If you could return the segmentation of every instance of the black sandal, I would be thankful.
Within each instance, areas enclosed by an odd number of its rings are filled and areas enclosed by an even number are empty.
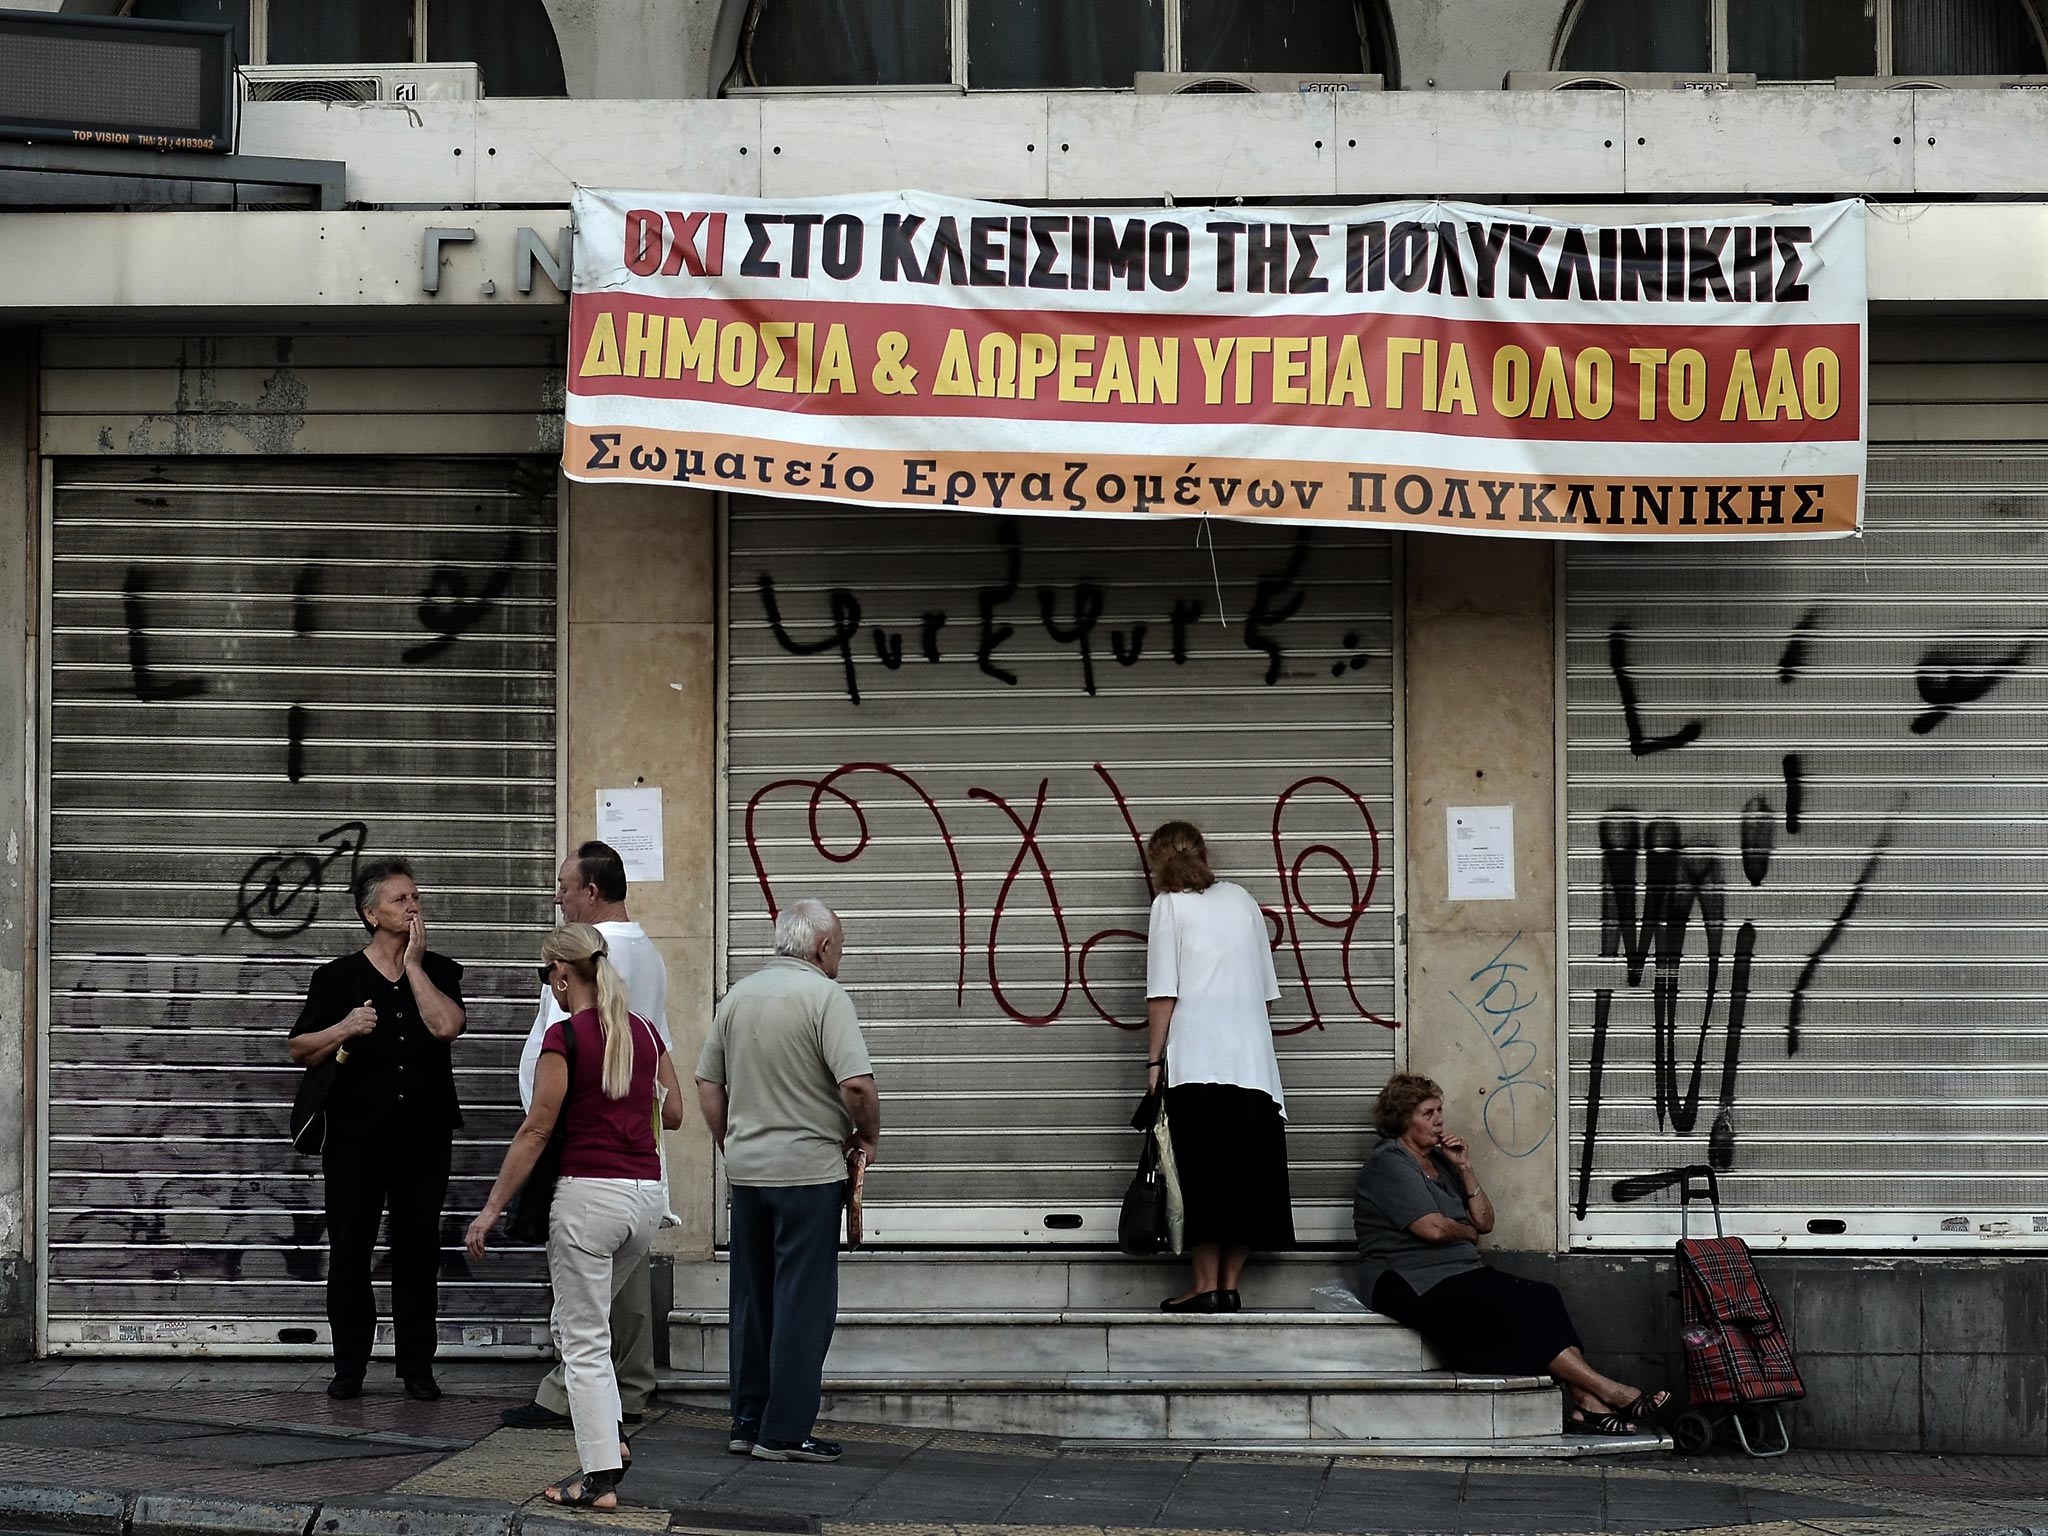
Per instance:
[[[633,1458],[630,1442],[622,1435],[620,1439],[621,1465],[617,1470],[617,1477],[619,1481],[623,1481],[624,1476],[632,1470]]]
[[[544,1489],[542,1494],[549,1502],[566,1507],[593,1508],[605,1513],[619,1508],[616,1491],[621,1474],[620,1469],[608,1469],[595,1472],[579,1470]],[[614,1497],[612,1506],[601,1506],[598,1501],[607,1496]]]
[[[1591,1414],[1582,1409],[1573,1411],[1567,1421],[1567,1430],[1606,1436],[1623,1437],[1639,1435],[1644,1432],[1636,1423],[1613,1411]]]
[[[1663,1389],[1651,1392],[1641,1393],[1629,1404],[1616,1411],[1622,1418],[1641,1424],[1661,1427],[1674,1405],[1671,1393]]]

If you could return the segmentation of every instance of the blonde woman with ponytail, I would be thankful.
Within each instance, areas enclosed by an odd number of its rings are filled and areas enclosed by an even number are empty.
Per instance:
[[[487,1235],[531,1171],[562,1117],[566,1135],[550,1219],[548,1259],[554,1293],[553,1334],[561,1358],[580,1463],[577,1472],[544,1489],[550,1502],[606,1510],[618,1508],[617,1486],[631,1459],[622,1435],[619,1389],[611,1358],[610,1310],[615,1291],[648,1251],[666,1204],[654,1127],[657,1100],[663,1126],[680,1128],[683,1102],[673,1065],[654,1028],[629,1010],[625,983],[609,958],[605,936],[592,925],[572,922],[553,929],[542,945],[542,978],[568,1017],[546,1029],[530,1111],[514,1138],[490,1197],[467,1231],[470,1255],[482,1259]],[[576,1056],[572,1079],[567,1053],[571,1030]]]

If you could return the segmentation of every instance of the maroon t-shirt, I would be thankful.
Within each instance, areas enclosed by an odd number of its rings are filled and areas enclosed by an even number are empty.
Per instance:
[[[660,1162],[653,1131],[654,1093],[660,1048],[658,1038],[649,1024],[635,1016],[629,1018],[634,1046],[632,1078],[626,1095],[618,1099],[607,1098],[602,1089],[603,1037],[598,1012],[591,1008],[550,1026],[543,1036],[542,1051],[566,1056],[562,1031],[566,1026],[577,1030],[574,1074],[562,1110],[568,1122],[560,1173],[566,1177],[649,1180],[660,1178]]]

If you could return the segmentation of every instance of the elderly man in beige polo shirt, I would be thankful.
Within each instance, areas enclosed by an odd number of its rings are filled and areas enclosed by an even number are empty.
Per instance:
[[[822,1369],[836,1320],[839,1213],[847,1197],[848,1159],[857,1152],[873,1163],[879,1131],[879,1100],[852,1000],[836,980],[844,944],[842,924],[824,903],[806,898],[787,906],[775,920],[775,958],[730,989],[718,1006],[696,1070],[700,1106],[724,1157],[731,1194],[730,1311],[731,1452],[773,1461],[836,1462],[842,1447],[812,1435],[820,1404]]]

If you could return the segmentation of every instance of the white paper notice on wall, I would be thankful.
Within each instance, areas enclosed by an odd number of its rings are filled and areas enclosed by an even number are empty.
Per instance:
[[[600,789],[597,793],[597,838],[611,845],[622,857],[628,883],[657,882],[664,880],[662,790],[658,787]]]
[[[1514,809],[1512,805],[1446,807],[1450,901],[1510,900],[1515,898]]]

